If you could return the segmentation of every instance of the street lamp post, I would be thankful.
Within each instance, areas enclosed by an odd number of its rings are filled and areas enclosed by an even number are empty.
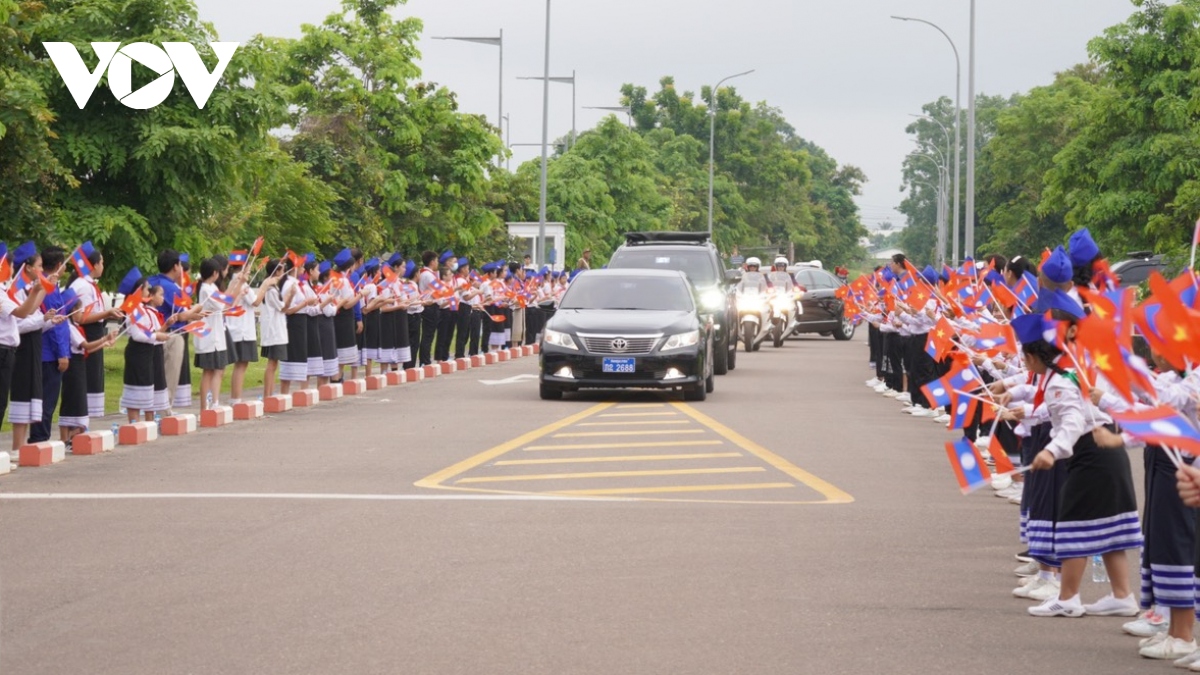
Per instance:
[[[504,140],[506,148],[511,148],[511,127],[509,114],[504,114],[502,118],[505,128],[505,136]],[[511,170],[511,153],[509,153],[510,157],[506,157],[505,165],[506,170]]]
[[[633,129],[632,118],[632,108],[629,106],[585,106],[582,108],[589,110],[603,110],[617,112],[624,112],[627,116],[629,128]]]
[[[569,147],[574,147],[576,136],[576,75],[574,69],[570,77],[561,76],[557,77],[550,77],[549,80],[556,83],[570,83],[572,90],[572,129]],[[519,80],[543,80],[542,76],[530,76],[528,77],[518,77]]]
[[[928,153],[915,152],[909,154],[908,157],[917,157],[927,159],[937,168],[939,185],[935,219],[936,223],[938,254],[937,259],[940,265],[944,263],[943,251],[945,242],[945,229],[943,225],[949,206],[944,194],[949,187],[948,169],[944,159],[940,163],[937,157]],[[941,155],[940,151],[934,148]]]
[[[971,0],[970,8],[969,67],[969,78],[968,93],[969,103],[967,139],[967,162],[966,209],[965,254],[973,258],[975,254],[975,171],[976,149],[976,114],[977,102],[975,96],[975,44],[976,8],[975,0]]]
[[[434,37],[435,40],[450,40],[490,45],[499,47],[500,52],[499,63],[499,95],[497,125],[499,127],[504,116],[503,109],[503,30],[501,29],[499,33],[499,37]]]
[[[713,205],[715,162],[715,123],[718,101],[718,92],[721,84],[729,80],[756,72],[752,69],[747,71],[728,76],[720,80],[712,89],[710,93],[711,98],[710,113],[710,152],[708,198],[708,234],[711,239],[713,232]]]
[[[947,223],[940,217],[937,224],[937,259],[939,267],[945,263],[946,257],[947,233]],[[946,142],[946,149],[944,153],[939,152],[944,164],[948,165],[951,151],[950,144],[950,135],[948,131],[942,123],[931,116],[925,115],[910,114],[910,116],[928,120],[936,124],[943,132]]]
[[[959,251],[960,208],[960,179],[961,169],[960,156],[961,142],[960,138],[961,114],[960,92],[961,88],[961,63],[956,45],[947,33],[934,23],[921,19],[909,17],[892,16],[893,20],[912,21],[928,25],[939,31],[948,41],[954,53],[956,64],[954,165],[953,196],[953,248],[950,258],[957,267]],[[973,158],[973,145],[969,145],[968,150],[968,159]],[[973,123],[969,132],[969,144],[973,138]],[[973,206],[973,194],[968,198],[972,201],[968,206],[968,212]],[[969,188],[973,186],[973,179],[969,179],[970,183]],[[972,0],[972,17],[973,15],[974,0]]]
[[[546,19],[544,57],[543,86],[542,148],[540,174],[539,217],[538,239],[535,246],[535,264],[540,267],[544,264],[545,254],[545,236],[547,216],[547,179],[548,157],[548,120],[549,108],[550,60],[551,0],[546,0]]]

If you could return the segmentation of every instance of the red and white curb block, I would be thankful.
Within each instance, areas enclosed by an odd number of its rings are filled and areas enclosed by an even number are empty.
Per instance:
[[[289,395],[272,395],[263,398],[264,409],[266,413],[275,414],[286,412],[291,410],[293,406],[293,398]]]
[[[318,389],[319,397],[319,401],[330,401],[342,398],[344,394],[342,384],[330,384],[321,385]]]
[[[111,430],[76,434],[72,439],[71,455],[94,455],[113,450],[116,444],[116,438]]]
[[[159,429],[163,436],[180,436],[194,433],[197,429],[197,417],[193,414],[181,414],[162,418]]]
[[[64,443],[60,441],[47,441],[43,442],[26,444],[19,448],[19,467],[40,467],[63,461],[66,457],[66,448]]]
[[[298,408],[315,406],[319,397],[318,391],[314,389],[305,389],[296,391],[292,393],[292,400],[293,406]]]
[[[368,391],[374,391],[381,390],[389,386],[388,375],[373,375],[368,377],[364,380]],[[404,374],[399,373],[400,377]],[[401,382],[397,382],[399,385]]]
[[[233,409],[228,406],[216,406],[201,412],[200,421],[201,428],[218,428],[227,425],[233,421]]]
[[[118,432],[118,443],[121,445],[140,445],[158,440],[158,426],[152,422],[136,422],[120,426]]]
[[[444,375],[448,375],[457,372],[457,366],[456,362],[446,361],[448,362],[442,362],[437,366],[440,366],[440,374]]]
[[[470,359],[466,358],[459,358],[454,361],[454,364],[457,371],[460,371],[470,369],[472,365]]]
[[[265,411],[265,407],[263,402],[258,400],[239,402],[233,406],[233,419],[239,421],[248,421],[262,418]]]
[[[424,379],[425,376],[423,368],[410,368],[403,371],[403,373],[407,382],[416,382]]]
[[[471,367],[476,368],[484,367],[487,363],[485,355],[475,355],[470,357],[470,361]]]
[[[344,395],[349,396],[353,396],[363,394],[368,390],[366,380],[364,379],[351,379],[345,381],[342,386]]]

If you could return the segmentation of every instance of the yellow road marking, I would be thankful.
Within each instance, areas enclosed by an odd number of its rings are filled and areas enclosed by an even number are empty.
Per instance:
[[[554,438],[590,437],[640,435],[641,436],[657,435],[703,434],[707,432],[703,429],[697,430],[636,430],[616,431],[559,433],[552,436]]]
[[[660,421],[631,421],[609,422],[592,422],[580,423],[574,426],[586,427],[601,426],[619,426],[642,425],[687,425],[693,423],[688,420],[662,420]]]
[[[639,417],[662,416],[677,416],[677,413],[667,412],[652,412],[650,413],[609,413],[598,415],[600,417],[610,418],[613,417]]]
[[[430,488],[444,488],[441,483],[456,476],[551,433],[613,406],[612,402],[598,404],[581,412],[535,430],[472,457],[466,459],[416,482],[414,486]]]
[[[646,403],[644,404],[621,404],[616,406],[617,409],[630,408],[659,408],[667,406],[665,403]]]
[[[601,462],[675,460],[725,458],[742,457],[742,453],[734,452],[724,453],[674,454],[595,457],[538,459],[526,460],[514,460],[498,461],[493,464],[496,466],[521,465],[555,464]]]
[[[582,444],[531,446],[526,447],[523,451],[541,451],[587,449],[612,449],[658,447],[686,447],[722,445],[724,441],[718,440],[704,440],[702,441],[678,441],[635,443]]]
[[[735,445],[757,456],[775,468],[822,494],[827,499],[827,503],[841,504],[854,502],[854,498],[848,493],[820,478],[800,468],[691,407],[683,403],[673,402],[673,406],[728,440]]]
[[[560,491],[550,494],[583,496],[626,495],[637,494],[724,491],[769,489],[792,488],[796,486],[791,483],[762,483],[758,484],[707,485],[687,486],[674,486],[647,488],[623,488],[584,490],[574,490]]]
[[[471,477],[458,480],[455,484],[465,484],[524,481],[582,479],[632,477],[713,474],[765,472],[767,468],[759,466],[745,467],[713,468],[664,470],[620,471],[577,473],[521,475],[486,477]]]

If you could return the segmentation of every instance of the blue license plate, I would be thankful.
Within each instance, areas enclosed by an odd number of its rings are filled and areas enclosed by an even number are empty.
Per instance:
[[[636,372],[636,359],[632,358],[603,358],[602,365],[602,373],[632,373]]]

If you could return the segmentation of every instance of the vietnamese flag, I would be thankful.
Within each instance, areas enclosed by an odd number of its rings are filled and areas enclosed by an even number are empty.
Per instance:
[[[193,306],[193,301],[191,297],[183,293],[179,293],[173,298],[172,302],[173,306],[183,309],[187,309]]]
[[[0,283],[4,283],[11,279],[12,273],[12,267],[9,259],[6,254],[5,256],[0,256]]]
[[[255,256],[259,255],[264,242],[264,237],[258,236],[254,242],[250,250],[250,255]]]
[[[144,299],[142,287],[139,287],[135,292],[126,296],[119,309],[124,313],[129,314],[132,312],[143,303]]]
[[[956,333],[952,325],[943,315],[939,319],[934,329],[929,332],[927,340],[926,351],[936,360],[942,360],[954,347],[953,338]]]
[[[1190,363],[1200,362],[1200,328],[1175,291],[1157,271],[1151,273],[1149,281],[1152,294],[1146,304],[1156,301],[1161,308],[1153,322],[1158,329],[1159,349],[1162,356],[1179,370],[1187,370]]]
[[[1132,379],[1127,364],[1121,353],[1121,346],[1118,342],[1115,324],[1094,313],[1079,322],[1075,341],[1091,355],[1091,360],[1099,374],[1105,378],[1127,402],[1133,403]]]
[[[988,450],[993,459],[996,472],[1000,474],[1015,473],[1015,468],[1003,447],[997,434],[992,434]]]

